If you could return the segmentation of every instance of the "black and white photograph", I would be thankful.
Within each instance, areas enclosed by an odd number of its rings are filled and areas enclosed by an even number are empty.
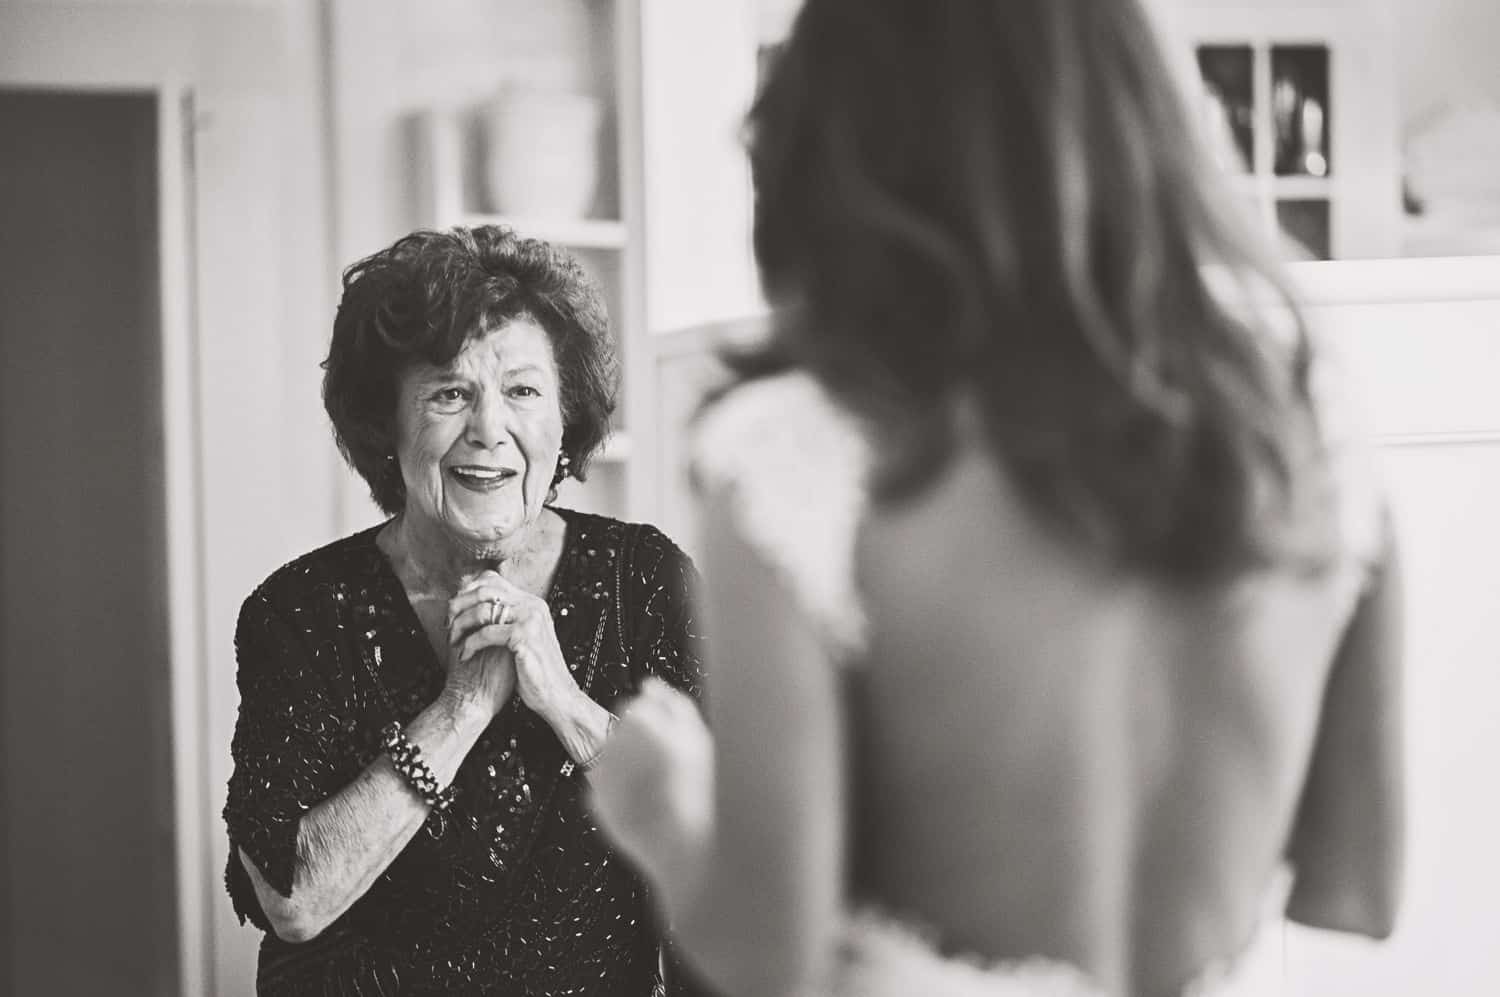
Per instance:
[[[1500,87],[1498,0],[0,0],[0,997],[1492,997],[1500,991]]]

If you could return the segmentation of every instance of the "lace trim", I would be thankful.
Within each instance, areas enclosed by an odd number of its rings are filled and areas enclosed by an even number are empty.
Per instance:
[[[1106,997],[1106,991],[1084,971],[1069,963],[1044,957],[991,960],[969,955],[949,956],[940,951],[938,933],[865,905],[846,917],[833,963],[831,980],[822,990],[829,997],[895,997],[918,993],[932,997]],[[1202,969],[1182,991],[1182,997],[1270,997],[1283,992],[1280,962],[1268,948],[1276,943],[1275,926],[1280,922],[1294,880],[1290,868],[1282,864],[1273,873],[1264,891],[1255,930],[1239,951]]]
[[[1271,997],[1284,991],[1281,976],[1281,960],[1265,949],[1277,941],[1275,930],[1282,920],[1294,880],[1291,867],[1280,864],[1273,873],[1263,894],[1260,915],[1253,932],[1238,952],[1203,969],[1183,991],[1183,997]]]
[[[866,441],[856,421],[809,375],[794,373],[747,384],[727,396],[703,417],[694,442],[694,472],[704,488],[725,498],[743,537],[782,576],[836,657],[845,659],[865,646],[865,619],[852,579],[855,534],[866,503],[865,481],[870,461]]]
[[[1040,957],[986,961],[977,957],[943,955],[937,950],[935,935],[871,909],[863,909],[849,916],[843,931],[832,983],[827,992],[832,997],[892,997],[921,994],[927,997],[1106,997],[1105,991],[1077,967],[1061,961]]]
[[[1378,451],[1367,429],[1366,407],[1357,390],[1344,346],[1327,334],[1313,335],[1314,360],[1310,374],[1310,390],[1324,444],[1331,463],[1336,497],[1340,547],[1363,583],[1384,557],[1387,539],[1385,489],[1380,469]]]

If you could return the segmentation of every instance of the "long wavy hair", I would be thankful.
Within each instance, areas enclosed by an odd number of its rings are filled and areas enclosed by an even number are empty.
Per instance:
[[[1308,396],[1309,345],[1298,307],[1269,246],[1240,218],[1237,202],[1201,149],[1149,19],[1136,0],[807,0],[787,42],[774,57],[746,126],[756,193],[754,243],[764,286],[779,315],[769,347],[737,365],[750,374],[790,364],[812,371],[839,399],[881,426],[877,498],[896,502],[934,479],[956,450],[953,398],[966,393],[979,402],[986,441],[1040,521],[1105,553],[1119,565],[1191,581],[1321,553],[1309,546],[1309,498],[1321,496],[1316,423]],[[1269,310],[1287,319],[1292,336],[1268,336]]]

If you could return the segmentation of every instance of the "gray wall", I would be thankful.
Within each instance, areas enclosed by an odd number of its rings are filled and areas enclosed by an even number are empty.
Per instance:
[[[0,992],[15,994],[163,994],[175,990],[176,960],[157,249],[156,107],[151,97],[0,91],[0,857]]]

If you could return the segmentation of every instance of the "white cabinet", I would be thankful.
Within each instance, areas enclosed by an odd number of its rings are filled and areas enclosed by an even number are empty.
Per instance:
[[[1396,93],[1395,38],[1389,4],[1379,0],[1328,0],[1311,6],[1276,0],[1251,6],[1204,0],[1159,0],[1158,5],[1191,98],[1200,104],[1207,138],[1246,205],[1269,231],[1287,237],[1292,256],[1319,259],[1377,258],[1398,255],[1403,207]]]

